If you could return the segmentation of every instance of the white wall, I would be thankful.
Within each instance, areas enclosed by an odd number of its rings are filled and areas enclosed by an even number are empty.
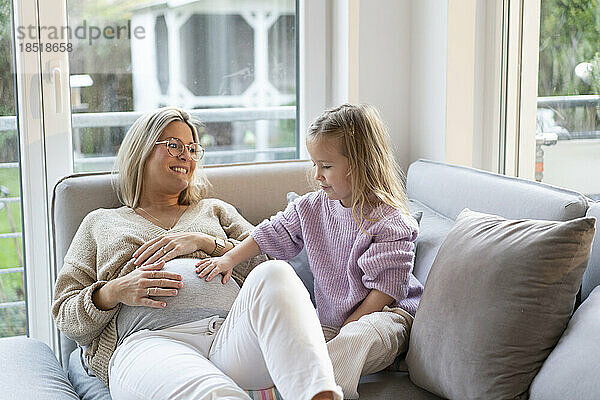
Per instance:
[[[448,0],[340,0],[332,0],[334,13],[342,24],[348,23],[347,41],[334,41],[343,47],[332,51],[332,74],[347,72],[348,79],[343,78],[333,90],[332,102],[338,104],[342,100],[371,104],[378,108],[389,130],[397,159],[403,169],[420,157],[444,162],[446,157],[446,96],[448,8]],[[339,64],[339,59],[350,64],[345,71]],[[345,19],[340,17],[340,13],[349,13]],[[340,80],[340,76],[332,76],[332,81]],[[358,58],[358,66],[352,62]],[[354,41],[358,36],[358,44]]]
[[[446,97],[445,162],[460,165],[473,166],[475,86],[476,30],[476,20],[477,0],[449,0],[447,18],[446,81]]]
[[[487,0],[360,0],[358,12],[358,30],[349,19],[351,35],[358,33],[358,48],[353,49],[358,53],[358,101],[370,103],[379,108],[389,128],[397,158],[403,168],[420,158],[491,169],[498,161],[491,156],[497,153],[497,145],[494,141],[498,115],[498,79],[499,37],[496,31],[499,26],[496,9],[500,2],[487,4]],[[350,68],[349,86],[352,86],[352,72]],[[354,48],[351,41],[348,48]],[[350,96],[349,101],[357,101]]]
[[[355,92],[358,96],[358,102],[371,104],[378,108],[389,130],[396,155],[401,167],[406,169],[410,161],[410,147],[409,143],[411,96],[410,88],[411,76],[410,54],[411,50],[411,0],[361,0],[359,7],[358,80],[358,88]]]
[[[435,0],[420,0],[411,2],[410,23],[410,51],[405,57],[410,59],[409,124],[409,145],[408,163],[412,162],[419,158],[424,158],[440,161],[445,161],[446,102],[447,24],[448,5],[447,1]]]

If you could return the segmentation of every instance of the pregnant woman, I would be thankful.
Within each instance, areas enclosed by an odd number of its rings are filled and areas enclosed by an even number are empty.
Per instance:
[[[341,399],[341,390],[336,384],[319,321],[306,290],[297,276],[286,264],[259,256],[238,265],[220,281],[208,282],[195,276],[195,265],[198,259],[224,254],[249,235],[253,227],[230,205],[220,200],[203,198],[208,184],[197,164],[205,152],[199,144],[196,124],[185,111],[175,108],[163,108],[145,114],[134,123],[126,135],[117,158],[118,192],[124,207],[96,210],[87,215],[81,224],[67,253],[55,287],[53,315],[59,329],[85,349],[85,363],[109,387],[112,399],[250,399],[245,390],[265,389],[275,384],[285,399]]]

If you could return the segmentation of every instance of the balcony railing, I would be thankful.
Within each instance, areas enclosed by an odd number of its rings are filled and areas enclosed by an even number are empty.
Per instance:
[[[575,95],[571,96],[553,96],[537,97],[537,108],[560,109],[572,108],[579,107],[596,108],[600,106],[600,95]],[[551,141],[546,140],[542,145],[552,145],[558,140],[587,139],[596,139],[600,138],[600,130],[594,129],[592,130],[587,130],[567,132],[561,132],[557,134],[555,140]]]
[[[600,95],[575,95],[571,96],[546,96],[537,98],[537,108],[548,107],[562,107],[566,105],[570,107],[587,106],[597,106],[600,101]]]
[[[15,273],[24,272],[24,268],[22,267],[10,267],[12,268],[8,268],[0,269],[0,275],[5,274],[11,273]]]
[[[25,301],[18,301],[16,302],[8,302],[0,303],[0,309],[2,309],[14,307],[24,307],[25,305]]]

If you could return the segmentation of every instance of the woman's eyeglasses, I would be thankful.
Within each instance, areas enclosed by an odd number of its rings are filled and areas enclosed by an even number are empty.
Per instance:
[[[170,138],[163,141],[159,141],[154,144],[156,145],[165,144],[168,152],[170,156],[175,157],[179,157],[184,151],[187,148],[191,158],[195,161],[198,161],[203,158],[204,154],[204,148],[198,143],[192,143],[187,145],[183,143],[180,139],[176,138]]]

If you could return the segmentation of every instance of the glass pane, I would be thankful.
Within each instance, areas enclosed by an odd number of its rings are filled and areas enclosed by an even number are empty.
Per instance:
[[[600,55],[598,47],[600,40],[600,11],[595,0],[572,1],[552,0],[541,0],[538,99],[536,143],[536,179],[553,184],[578,190],[596,199],[600,198],[600,121],[599,115],[600,85]]]
[[[24,273],[21,216],[19,161],[19,144],[16,121],[15,100],[15,79],[13,61],[12,20],[11,0],[0,0],[0,337],[27,335],[27,324],[24,281]]]
[[[172,2],[151,0],[131,0],[126,2],[79,0],[67,0],[68,17],[73,46],[70,57],[73,140],[75,171],[110,170],[126,130],[141,112],[168,105],[176,105],[192,111],[194,116],[206,124],[201,134],[201,143],[206,149],[205,164],[297,158],[296,107],[296,0],[260,0],[239,2],[203,1]]]

